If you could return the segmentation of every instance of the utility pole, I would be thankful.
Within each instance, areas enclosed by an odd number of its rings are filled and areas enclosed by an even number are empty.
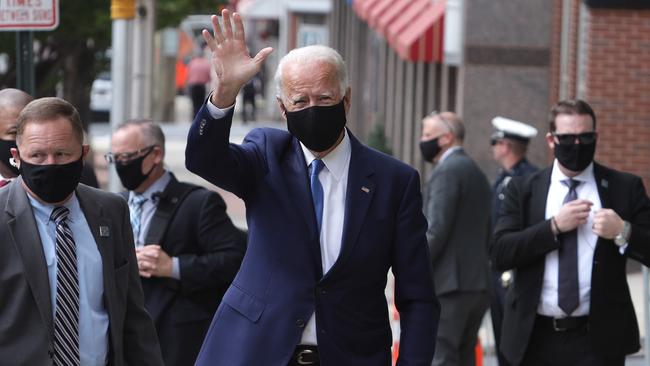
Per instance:
[[[131,90],[132,91],[129,118],[152,118],[153,53],[155,22],[155,0],[136,0],[136,16],[134,24],[133,47],[133,52],[131,60],[133,75]]]
[[[111,130],[113,130],[121,123],[127,120],[128,116],[130,95],[129,90],[131,86],[130,81],[131,71],[129,67],[130,56],[131,54],[130,41],[131,25],[135,16],[135,0],[112,0],[111,5],[112,31],[112,48],[111,67],[112,93],[112,103],[110,115],[110,122]],[[120,188],[119,179],[115,170],[109,167],[109,181],[108,187],[111,192],[117,192]]]

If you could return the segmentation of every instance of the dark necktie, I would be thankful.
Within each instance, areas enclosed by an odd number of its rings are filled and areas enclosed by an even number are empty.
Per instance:
[[[563,233],[559,237],[560,242],[559,255],[558,290],[558,306],[569,316],[579,305],[578,258],[577,229]],[[561,182],[570,189],[565,197],[563,203],[564,204],[577,199],[576,187],[582,182],[572,179],[568,179]]]
[[[79,320],[79,291],[77,265],[76,246],[67,222],[69,211],[66,207],[55,207],[50,217],[56,223],[56,259],[57,263],[56,280],[56,304],[54,324],[54,366],[71,366],[80,365],[78,324]]]
[[[320,233],[322,224],[323,206],[324,193],[322,185],[318,177],[319,172],[321,171],[325,164],[319,159],[314,159],[310,165],[310,181],[312,197],[316,217],[317,221],[318,231]]]

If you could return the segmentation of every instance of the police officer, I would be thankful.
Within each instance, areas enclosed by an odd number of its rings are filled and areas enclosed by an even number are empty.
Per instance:
[[[492,225],[496,223],[499,213],[501,203],[504,198],[504,191],[512,177],[530,174],[539,170],[526,159],[528,141],[537,135],[537,129],[525,123],[502,117],[496,117],[491,121],[495,131],[491,137],[493,157],[500,167],[500,171],[493,186],[492,209]],[[491,306],[491,314],[495,339],[495,349],[499,349],[503,309],[506,290],[512,279],[512,275],[510,271],[502,273],[497,271],[493,271],[494,293]],[[500,351],[498,351],[499,366],[508,366],[507,362],[503,357]]]

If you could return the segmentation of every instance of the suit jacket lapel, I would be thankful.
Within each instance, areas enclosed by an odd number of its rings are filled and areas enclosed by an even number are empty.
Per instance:
[[[283,172],[282,176],[285,181],[286,190],[278,194],[289,195],[292,206],[291,210],[297,212],[305,226],[305,231],[309,236],[309,243],[319,243],[315,213],[312,199],[306,162],[300,144],[297,139],[292,138],[291,152],[287,155],[287,159],[282,166]],[[319,272],[322,268],[321,254],[319,245],[311,245],[310,248],[313,254],[313,258],[317,263]]]
[[[326,278],[339,271],[353,250],[372,200],[375,190],[375,183],[371,178],[374,172],[374,168],[371,162],[368,161],[365,149],[357,139],[348,131],[351,144],[351,154],[346,195],[345,214],[341,247],[341,251],[337,260],[324,278]]]
[[[594,163],[594,176],[596,183],[601,203],[602,208],[611,208],[610,195],[610,191],[609,186],[610,182],[607,170],[599,164]]]
[[[7,202],[6,211],[12,218],[7,223],[14,239],[14,244],[21,257],[25,271],[25,275],[33,294],[41,316],[49,329],[49,334],[53,335],[53,326],[51,298],[51,290],[49,286],[49,278],[42,245],[33,212],[26,192],[23,187],[22,178],[18,177],[7,189],[11,190]]]

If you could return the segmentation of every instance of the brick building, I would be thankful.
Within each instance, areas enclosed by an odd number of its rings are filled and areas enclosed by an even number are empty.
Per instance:
[[[614,0],[556,1],[554,11],[557,15],[554,28],[553,61],[553,77],[550,92],[550,100],[579,97],[588,101],[596,111],[598,119],[599,142],[596,159],[603,164],[636,174],[644,178],[646,189],[650,184],[650,5],[647,1],[637,0],[628,1]]]
[[[490,177],[498,170],[492,160],[488,141],[491,130],[490,120],[498,114],[530,123],[540,129],[540,135],[530,144],[529,157],[536,165],[546,165],[552,157],[543,138],[548,129],[547,112],[558,99],[579,97],[586,100],[596,109],[600,136],[597,159],[604,164],[642,176],[650,187],[650,5],[644,0],[532,0],[525,1],[492,0],[342,0],[333,2],[330,24],[330,45],[342,52],[348,63],[354,100],[350,124],[355,134],[366,139],[376,125],[383,126],[395,157],[424,170],[417,147],[421,118],[433,110],[454,110],[463,117],[467,127],[466,149]]]

